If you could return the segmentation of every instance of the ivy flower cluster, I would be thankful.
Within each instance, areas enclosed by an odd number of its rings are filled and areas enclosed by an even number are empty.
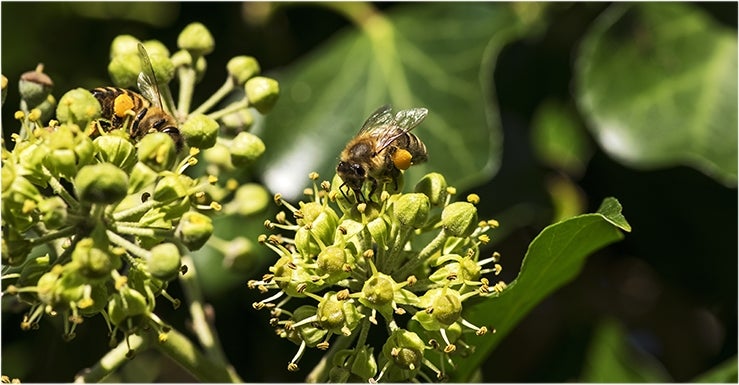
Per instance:
[[[468,334],[482,335],[491,331],[487,325],[476,326],[462,316],[463,304],[472,297],[496,297],[506,286],[502,281],[492,284],[487,277],[500,274],[499,253],[481,258],[480,247],[490,241],[487,231],[499,226],[495,220],[479,221],[476,206],[480,198],[472,193],[466,201],[452,202],[455,191],[439,173],[431,173],[420,179],[412,193],[390,193],[384,189],[376,201],[355,202],[351,192],[342,191],[340,177],[318,184],[318,175],[312,172],[313,188],[304,191],[310,199],[293,206],[277,195],[274,201],[285,209],[264,224],[274,234],[261,236],[259,240],[277,254],[278,258],[261,280],[249,281],[248,285],[265,293],[276,290],[267,298],[252,305],[257,309],[268,309],[271,315],[270,323],[278,335],[299,345],[298,351],[286,368],[291,371],[298,370],[299,362],[307,347],[328,350],[323,363],[309,377],[311,381],[349,382],[425,380],[442,379],[455,354],[463,355],[472,348],[465,340]],[[387,338],[381,347],[370,346],[368,336],[373,325],[385,331]]]
[[[20,78],[21,108],[14,114],[22,126],[2,148],[2,277],[4,296],[12,295],[29,307],[21,326],[25,330],[38,328],[42,316],[63,316],[65,338],[71,339],[86,317],[101,315],[108,325],[113,345],[121,331],[126,337],[144,327],[158,331],[160,340],[166,339],[169,328],[154,312],[157,298],[164,297],[177,307],[180,301],[167,294],[168,283],[187,272],[182,261],[190,251],[200,249],[213,235],[212,215],[223,208],[223,200],[236,195],[240,186],[230,179],[221,183],[218,175],[255,161],[265,149],[261,139],[247,131],[254,121],[252,113],[268,113],[280,92],[276,80],[260,76],[258,62],[250,56],[236,56],[228,62],[226,83],[199,107],[190,109],[195,84],[204,76],[207,54],[214,50],[215,41],[205,26],[196,22],[183,29],[177,40],[178,51],[172,55],[159,40],[142,42],[149,58],[142,58],[139,40],[126,34],[112,41],[108,71],[116,88],[133,88],[149,62],[164,111],[176,119],[184,144],[177,144],[170,133],[149,132],[133,136],[140,115],[131,97],[113,100],[101,99],[82,87],[65,93],[58,101],[52,94],[53,82],[40,65]],[[206,156],[207,172],[191,177],[202,151],[216,151],[218,156]],[[174,78],[180,82],[177,104],[168,85]],[[123,120],[119,128],[111,122],[116,118]],[[102,112],[114,110],[115,118]],[[8,88],[4,78],[3,95]]]

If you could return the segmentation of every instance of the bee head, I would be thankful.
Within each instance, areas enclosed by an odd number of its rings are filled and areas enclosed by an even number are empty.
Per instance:
[[[340,161],[337,167],[337,172],[344,182],[345,185],[354,190],[361,190],[362,185],[366,178],[366,171],[360,164]]]

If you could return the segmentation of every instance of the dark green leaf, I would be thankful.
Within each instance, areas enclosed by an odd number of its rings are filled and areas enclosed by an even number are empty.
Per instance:
[[[451,373],[453,381],[462,382],[467,380],[474,369],[478,367],[488,354],[533,307],[560,287],[572,280],[580,271],[587,257],[595,251],[623,238],[623,234],[615,223],[627,224],[618,210],[604,210],[605,212],[582,215],[548,226],[533,240],[522,263],[520,274],[499,297],[483,301],[466,310],[465,317],[474,324],[492,326],[498,332],[481,337],[477,337],[470,341],[476,348],[475,353],[464,359],[457,360],[458,369]],[[609,197],[603,205],[613,208],[620,207],[615,199]]]
[[[594,383],[624,383],[647,382],[672,382],[671,378],[659,361],[652,356],[629,345],[623,330],[615,321],[607,321],[602,323],[596,331],[587,354],[583,374],[579,381]]]
[[[713,368],[707,372],[694,379],[692,382],[703,383],[737,383],[739,377],[738,372],[737,356],[734,356],[723,363]]]
[[[606,151],[619,160],[634,167],[651,169],[682,164],[691,166],[730,186],[736,186],[737,177],[737,33],[719,25],[695,6],[685,3],[630,3],[615,5],[600,16],[583,42],[577,61],[577,100],[590,125],[596,139]]]
[[[397,6],[390,14],[372,16],[365,22],[363,30],[348,30],[285,71],[274,75],[281,83],[281,98],[267,119],[265,132],[260,134],[268,149],[263,159],[264,179],[268,187],[289,199],[295,199],[301,194],[308,172],[317,171],[323,179],[331,180],[341,151],[373,110],[389,102],[397,110],[418,107],[428,107],[429,115],[414,132],[428,146],[429,162],[409,168],[407,179],[413,180],[430,171],[441,172],[456,188],[465,188],[491,177],[499,168],[501,147],[500,123],[495,103],[491,94],[493,68],[496,56],[503,45],[517,36],[522,26],[520,19],[527,9],[502,3],[429,3],[422,6]]]
[[[537,110],[532,123],[532,145],[540,161],[553,168],[560,169],[570,175],[579,176],[583,173],[592,152],[587,136],[587,132],[579,122],[574,108],[550,100],[543,103]]]

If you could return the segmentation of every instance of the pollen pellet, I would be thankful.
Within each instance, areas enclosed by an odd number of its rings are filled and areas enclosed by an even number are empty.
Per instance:
[[[393,155],[393,162],[396,167],[401,170],[407,170],[411,165],[412,156],[408,150],[402,149],[398,149]]]
[[[117,96],[114,101],[114,114],[118,117],[123,117],[126,115],[127,111],[131,110],[134,106],[133,99],[127,94],[124,93]]]

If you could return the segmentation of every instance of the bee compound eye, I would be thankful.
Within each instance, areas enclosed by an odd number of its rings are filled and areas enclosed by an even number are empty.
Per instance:
[[[360,164],[356,163],[351,165],[351,167],[355,174],[361,177],[364,177],[365,173],[365,171],[363,167]]]

